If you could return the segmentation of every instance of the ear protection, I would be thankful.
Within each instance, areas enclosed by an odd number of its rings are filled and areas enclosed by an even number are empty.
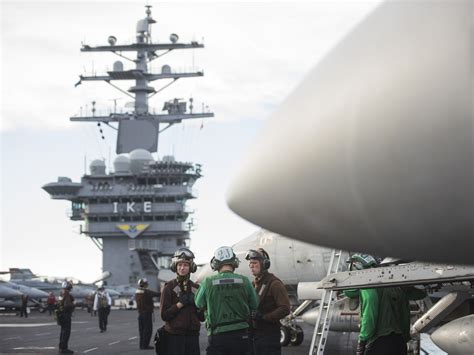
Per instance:
[[[262,255],[263,256],[262,263],[262,267],[266,270],[270,269],[271,263],[268,253],[262,248],[259,248],[258,250]]]
[[[211,269],[214,271],[218,271],[219,267],[219,263],[220,264],[215,258],[216,257],[213,257],[210,262]]]

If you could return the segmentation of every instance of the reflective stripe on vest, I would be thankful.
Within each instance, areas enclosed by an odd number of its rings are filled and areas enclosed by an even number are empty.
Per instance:
[[[214,286],[219,285],[238,284],[243,284],[243,279],[239,278],[225,278],[221,279],[217,279],[212,281],[212,285]]]

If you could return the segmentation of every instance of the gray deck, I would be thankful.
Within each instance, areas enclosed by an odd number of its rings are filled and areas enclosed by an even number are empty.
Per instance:
[[[98,354],[128,354],[143,353],[154,354],[153,350],[140,352],[138,344],[138,336],[137,313],[131,310],[113,310],[110,315],[108,329],[104,334],[99,332],[97,317],[92,317],[86,311],[78,310],[74,313],[69,347],[77,353]],[[41,314],[33,310],[28,319],[20,318],[11,313],[0,313],[0,354],[21,353],[47,354],[58,353],[59,327],[55,323],[53,318],[46,313]],[[352,354],[348,340],[356,337],[340,333],[335,338],[331,336],[327,354]],[[309,348],[312,328],[304,323],[299,323],[305,331],[305,339],[302,345],[298,347],[284,347],[282,354],[307,354]],[[200,341],[202,354],[205,354],[207,339],[204,329],[201,329]],[[154,331],[163,324],[159,317],[158,308],[155,315]],[[341,350],[334,350],[337,345]]]

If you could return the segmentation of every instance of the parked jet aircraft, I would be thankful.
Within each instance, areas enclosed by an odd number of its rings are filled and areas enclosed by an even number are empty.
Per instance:
[[[474,30],[474,2],[466,0],[443,1],[387,1],[374,10],[316,66],[276,112],[244,159],[241,169],[228,193],[228,202],[231,209],[241,216],[265,228],[306,242],[338,248],[433,262],[474,265],[474,258],[465,250],[474,250],[474,111],[472,34]],[[471,325],[474,318],[471,304],[470,315],[440,328],[433,340],[450,353],[461,353],[467,332],[457,332],[466,324]]]
[[[9,308],[17,308],[21,307],[21,295],[26,294],[28,297],[28,306],[38,307],[41,312],[46,311],[46,300],[48,296],[48,293],[35,288],[17,284],[11,282],[0,280],[0,286],[2,286],[3,293],[0,291],[0,298],[3,298],[0,302],[0,307]],[[11,290],[15,291],[16,295],[12,295],[8,296],[9,292],[4,292],[7,288]]]
[[[18,284],[12,282],[4,281],[0,281],[0,284],[3,286],[8,287],[28,296],[30,299],[34,299],[39,301],[48,297],[48,293],[45,292],[36,288]]]
[[[19,307],[20,303],[20,298],[22,294],[22,293],[7,286],[2,283],[0,283],[0,307],[8,309],[12,308],[16,308]]]
[[[59,278],[43,278],[36,275],[32,273],[30,269],[26,269],[10,268],[10,281],[17,284],[36,288],[45,292],[52,292],[59,296],[63,279]],[[80,285],[75,284],[71,292],[71,293],[78,303],[80,303],[91,293],[95,292],[95,288],[90,286]]]
[[[34,274],[30,269],[14,268],[9,268],[10,280],[18,284],[33,287],[48,292],[53,292],[58,296],[61,289],[61,282],[66,279],[73,282],[74,286],[71,293],[80,304],[87,296],[92,294],[96,291],[96,287],[94,284],[104,280],[111,275],[109,272],[105,272],[96,280],[91,284],[85,284],[78,280],[72,280],[71,278],[51,277],[40,277]],[[106,289],[112,298],[118,298],[120,297],[129,298],[134,295],[136,288],[126,285],[121,285],[117,286],[106,286]]]

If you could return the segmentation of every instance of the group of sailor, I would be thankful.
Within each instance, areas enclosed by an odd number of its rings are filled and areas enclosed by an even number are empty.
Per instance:
[[[176,273],[176,278],[166,283],[160,293],[150,289],[146,278],[139,279],[135,297],[138,312],[139,346],[140,350],[155,349],[158,354],[190,355],[200,354],[199,337],[201,322],[205,321],[208,337],[207,354],[243,355],[248,354],[281,354],[280,337],[280,320],[290,313],[290,301],[286,290],[281,280],[268,271],[271,263],[268,254],[262,249],[248,251],[246,258],[254,278],[252,282],[245,276],[234,273],[240,262],[231,247],[224,246],[217,249],[211,261],[211,268],[217,273],[207,278],[199,285],[193,282],[189,276],[197,270],[194,253],[187,248],[179,248],[172,257],[171,270]],[[71,318],[74,307],[74,299],[71,293],[72,283],[65,281],[63,285],[56,312],[58,323],[61,327],[59,349],[59,353],[73,353],[68,346],[71,329]],[[100,332],[106,331],[108,315],[110,311],[111,298],[102,286],[95,295],[94,310],[98,311]],[[165,325],[157,331],[155,338],[155,347],[150,346],[153,328],[154,297],[160,297],[160,313]]]
[[[155,344],[157,353],[164,354],[191,355],[200,354],[199,337],[201,322],[205,321],[208,337],[207,354],[211,355],[218,354],[235,355],[250,354],[281,354],[280,335],[280,320],[290,313],[290,301],[283,283],[274,275],[268,271],[271,263],[268,254],[262,249],[248,251],[246,258],[254,278],[253,283],[245,276],[235,273],[240,262],[231,247],[224,246],[217,249],[210,263],[215,274],[204,279],[200,285],[190,280],[190,276],[197,268],[192,251],[187,248],[180,248],[174,254],[171,265],[171,270],[176,273],[176,278],[166,283],[161,293],[160,304],[161,317],[166,324],[156,333]],[[157,294],[147,288],[147,283],[142,278],[142,284],[137,291],[136,298],[139,317],[147,319],[145,324],[140,324],[140,349],[148,349],[151,336],[151,297]]]
[[[197,269],[193,252],[187,248],[178,248],[172,258],[171,269],[177,276],[165,284],[160,292],[150,290],[148,282],[145,278],[139,280],[135,296],[138,312],[139,346],[140,350],[155,349],[157,354],[200,355],[199,337],[201,322],[205,321],[208,338],[206,353],[210,355],[281,355],[280,334],[280,320],[290,313],[290,303],[287,291],[281,280],[269,271],[271,263],[268,253],[263,249],[249,250],[245,258],[254,278],[251,282],[247,277],[234,272],[241,263],[231,247],[223,246],[216,250],[210,264],[215,274],[206,278],[198,285],[189,278]],[[356,354],[361,355],[385,354],[402,355],[408,354],[406,344],[409,339],[410,316],[408,300],[425,298],[426,292],[412,288],[391,287],[380,289],[344,290],[346,297],[360,298],[361,325]],[[71,294],[72,284],[65,281],[58,304],[57,313],[58,323],[61,327],[59,353],[73,353],[68,347],[71,326],[71,315],[74,309],[74,300]],[[111,299],[102,286],[95,295],[94,310],[98,310],[101,333],[106,331]],[[378,266],[377,259],[369,255],[356,253],[349,258],[350,269],[365,269]],[[165,324],[155,334],[155,347],[150,346],[153,328],[154,297],[160,297],[160,315]]]

